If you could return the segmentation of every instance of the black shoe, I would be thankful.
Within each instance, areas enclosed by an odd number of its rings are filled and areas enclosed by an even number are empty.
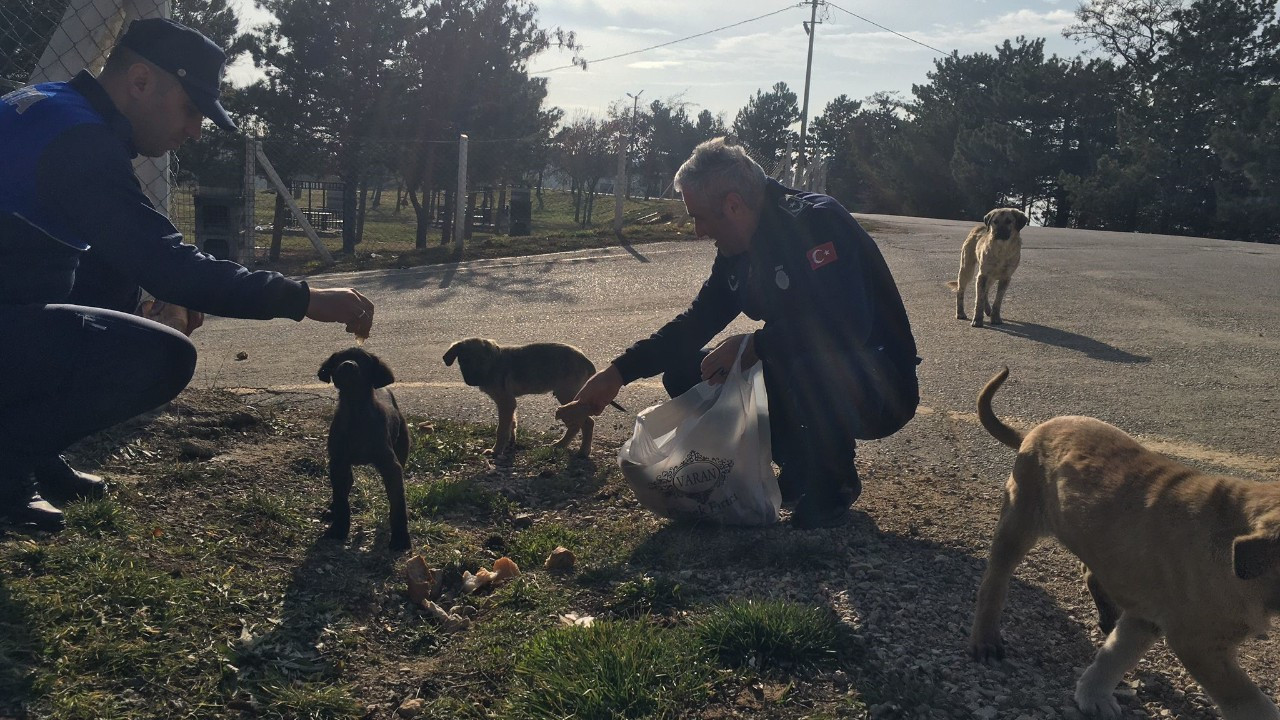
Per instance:
[[[788,506],[793,505],[800,500],[804,492],[804,485],[803,478],[797,473],[787,472],[785,469],[779,472],[777,480],[781,496],[781,501],[784,506]]]
[[[14,524],[23,525],[33,525],[36,529],[52,532],[59,532],[65,528],[65,519],[62,512],[47,501],[37,492],[31,472],[25,472],[0,478],[0,514]]]
[[[100,499],[105,496],[106,484],[100,476],[78,471],[69,466],[61,456],[56,456],[37,462],[34,472],[40,490],[45,496],[61,502],[85,499]]]
[[[809,529],[839,527],[847,523],[851,515],[850,509],[853,499],[852,493],[844,489],[833,494],[827,493],[806,493],[799,501],[792,512],[791,519],[792,526],[798,529]]]

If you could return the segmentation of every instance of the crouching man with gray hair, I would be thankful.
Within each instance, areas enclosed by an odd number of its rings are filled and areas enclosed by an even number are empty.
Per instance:
[[[796,502],[791,522],[799,529],[842,525],[862,488],[853,462],[856,440],[883,438],[902,428],[914,415],[919,399],[915,366],[920,362],[903,303],[892,276],[874,241],[842,206],[829,196],[789,189],[768,177],[743,149],[718,138],[700,144],[674,177],[699,236],[712,239],[718,252],[708,277],[689,308],[649,337],[637,342],[591,379],[562,411],[584,410],[598,415],[629,381],[662,373],[665,388],[674,398],[702,380],[718,385],[732,368],[739,345],[745,338],[744,369],[762,361],[768,398],[773,458],[781,469],[779,481],[784,503]],[[711,350],[703,347],[742,313],[764,325],[746,336],[733,336]]]

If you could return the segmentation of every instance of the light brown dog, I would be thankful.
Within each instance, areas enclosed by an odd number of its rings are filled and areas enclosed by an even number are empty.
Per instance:
[[[466,384],[480,389],[495,402],[498,412],[497,438],[491,452],[496,456],[504,454],[513,447],[517,428],[516,401],[517,396],[551,392],[561,405],[572,400],[584,384],[595,372],[595,367],[581,351],[569,345],[557,343],[537,343],[521,346],[501,346],[491,340],[479,338],[469,338],[453,343],[442,358],[449,367],[457,360]],[[566,448],[578,432],[583,433],[579,455],[585,457],[589,455],[595,421],[589,416],[583,415],[567,421],[565,434],[553,445]]]
[[[1028,218],[1022,211],[1014,208],[997,208],[987,213],[982,224],[970,231],[962,247],[962,258],[957,280],[948,282],[947,286],[956,292],[956,319],[968,319],[964,310],[964,290],[976,277],[973,327],[982,327],[984,314],[989,315],[993,325],[1001,324],[1002,301],[1012,276],[1020,261],[1021,242],[1020,230],[1028,224]],[[998,283],[994,305],[988,302],[989,288],[992,281]]]
[[[1240,641],[1267,631],[1272,613],[1280,609],[1280,486],[1206,475],[1149,450],[1117,428],[1091,417],[1057,416],[1023,434],[1000,421],[991,410],[991,399],[1009,374],[1006,367],[981,390],[977,406],[982,425],[999,441],[1018,450],[978,596],[970,650],[976,660],[987,662],[1004,658],[999,622],[1013,570],[1042,535],[1053,535],[1089,568],[1089,586],[1106,626],[1108,616],[1119,616],[1095,658],[1078,681],[1074,702],[1086,713],[1110,719],[1122,714],[1112,691],[1162,632],[1169,646],[1218,705],[1226,720],[1277,720],[1280,710],[1242,671],[1235,656]]]

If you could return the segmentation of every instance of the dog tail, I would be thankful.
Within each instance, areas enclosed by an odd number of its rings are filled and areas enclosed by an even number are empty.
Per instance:
[[[1008,377],[1010,371],[1005,365],[985,386],[978,396],[977,403],[978,414],[982,425],[993,437],[1002,443],[1016,450],[1020,448],[1024,437],[1021,433],[1005,424],[996,416],[991,407],[991,400],[997,391]]]
[[[957,280],[951,280],[946,283],[947,287],[953,291],[957,290],[959,286]]]

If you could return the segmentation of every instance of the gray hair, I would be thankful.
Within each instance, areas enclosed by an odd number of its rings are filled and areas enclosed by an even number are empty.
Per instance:
[[[731,144],[724,136],[703,142],[696,147],[689,158],[681,165],[674,178],[674,189],[683,193],[687,191],[718,204],[731,192],[740,195],[749,209],[757,210],[762,206],[766,181],[766,173],[745,151],[740,145]]]

